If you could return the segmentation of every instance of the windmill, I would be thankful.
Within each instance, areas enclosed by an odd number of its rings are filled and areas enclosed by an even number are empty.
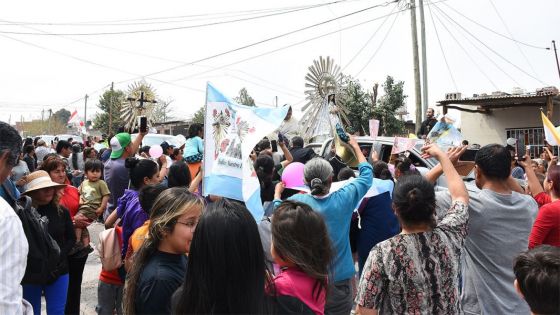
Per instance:
[[[304,115],[301,122],[302,133],[305,140],[320,141],[333,134],[332,131],[335,123],[342,121],[347,122],[346,114],[347,110],[343,104],[342,86],[342,76],[339,66],[334,64],[334,60],[329,57],[324,58],[321,56],[318,60],[314,60],[312,65],[308,68],[309,71],[305,77],[306,82],[305,85],[306,89],[304,93],[308,102],[302,109]]]
[[[148,125],[153,125],[153,114],[157,101],[156,102],[157,96],[154,89],[149,84],[144,81],[140,81],[129,85],[127,101],[124,102],[121,109],[121,117],[125,124],[125,130],[129,130],[131,131],[138,127],[139,123],[139,117],[146,116],[148,121]]]

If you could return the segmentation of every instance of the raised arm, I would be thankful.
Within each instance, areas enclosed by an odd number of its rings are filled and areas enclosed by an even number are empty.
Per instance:
[[[529,190],[533,196],[535,196],[540,193],[544,191],[544,190],[539,181],[532,167],[530,157],[527,155],[525,155],[524,159],[519,161],[519,164],[524,168],[527,178],[528,186]]]
[[[425,155],[435,157],[439,161],[444,174],[445,174],[447,179],[449,192],[453,201],[460,201],[466,204],[468,204],[469,197],[467,192],[466,187],[461,177],[457,172],[449,156],[440,149],[436,144],[430,144],[423,147],[422,150]]]
[[[288,165],[292,162],[293,162],[293,157],[291,154],[291,153],[284,142],[278,142],[278,144],[280,147],[284,155],[285,160],[281,162],[282,167],[286,167]]]
[[[454,166],[462,155],[467,149],[467,146],[459,146],[461,147],[456,147],[448,149],[447,154],[447,155]],[[425,176],[426,179],[433,184],[435,184],[437,180],[444,172],[440,161],[440,163],[430,170]]]

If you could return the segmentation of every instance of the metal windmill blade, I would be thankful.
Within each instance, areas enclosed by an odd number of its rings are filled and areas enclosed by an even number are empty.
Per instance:
[[[157,98],[157,94],[150,84],[144,81],[139,81],[129,85],[128,92],[128,97],[127,101],[124,101],[121,108],[121,117],[124,121],[126,130],[134,130],[138,125],[138,118],[141,116],[146,116],[148,120],[148,125],[152,125],[153,121],[152,117],[155,106],[155,102]],[[142,92],[145,100],[141,106],[139,101],[142,96]]]
[[[308,68],[308,72],[305,77],[305,85],[306,89],[304,92],[308,102],[302,109],[305,113],[301,121],[304,138],[308,140],[320,135],[331,134],[330,129],[325,124],[329,124],[333,118],[338,117],[346,122],[346,116],[347,110],[343,104],[341,90],[342,92],[342,75],[340,72],[340,67],[334,63],[334,59],[330,57],[323,58],[321,55],[318,60],[314,60],[312,65]],[[327,97],[333,94],[335,95],[334,107],[327,102]]]

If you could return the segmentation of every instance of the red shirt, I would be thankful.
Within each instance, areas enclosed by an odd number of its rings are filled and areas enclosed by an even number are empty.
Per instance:
[[[560,199],[551,203],[546,204],[540,208],[529,237],[529,249],[530,249],[543,244],[560,247]]]
[[[64,188],[63,193],[63,195],[60,200],[60,205],[61,205],[68,209],[71,217],[71,220],[77,212],[79,207],[79,201],[80,197],[78,189],[70,185],[68,185]]]
[[[118,270],[118,269],[113,270],[111,271],[107,271],[102,268],[100,273],[99,280],[106,283],[116,285],[124,285],[124,283],[119,275]],[[119,241],[121,248],[122,246],[122,227],[118,226],[115,227],[119,237]]]
[[[542,193],[537,194],[534,198],[540,208],[545,205],[552,202],[550,195],[545,192],[540,192]]]

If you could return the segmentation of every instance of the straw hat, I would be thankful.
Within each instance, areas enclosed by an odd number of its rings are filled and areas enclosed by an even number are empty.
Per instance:
[[[52,181],[49,175],[46,171],[40,170],[34,172],[30,174],[26,177],[26,183],[24,187],[24,194],[34,191],[46,188],[61,188],[67,186],[64,184],[59,184]]]

